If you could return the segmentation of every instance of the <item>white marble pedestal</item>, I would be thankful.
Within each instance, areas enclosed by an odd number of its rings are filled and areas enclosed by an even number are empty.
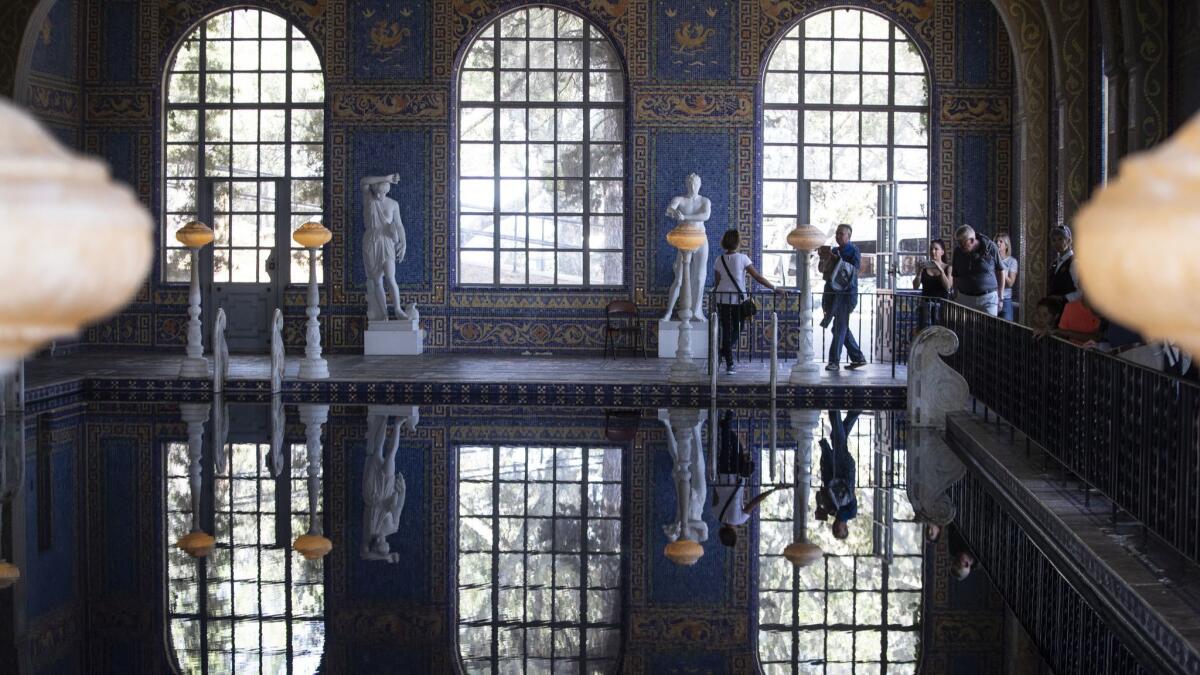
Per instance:
[[[369,321],[364,342],[364,355],[418,355],[423,353],[423,344],[425,333],[418,325],[419,320],[391,320],[387,321]]]
[[[658,336],[658,358],[671,359],[675,358],[678,347],[680,321],[672,321],[660,320]],[[709,348],[709,342],[708,338],[709,322],[700,322],[693,319],[690,324],[691,353],[695,359],[706,359]]]

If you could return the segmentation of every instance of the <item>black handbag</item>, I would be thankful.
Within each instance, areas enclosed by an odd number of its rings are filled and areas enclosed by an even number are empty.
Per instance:
[[[738,291],[739,297],[743,298],[739,305],[738,317],[744,320],[753,317],[759,309],[753,299],[748,297],[732,274],[729,268],[724,253],[721,257],[722,264],[729,276],[730,280]]]

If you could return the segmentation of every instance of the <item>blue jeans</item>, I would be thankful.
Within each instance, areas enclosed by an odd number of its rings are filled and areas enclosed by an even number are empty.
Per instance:
[[[850,313],[851,309],[843,306],[838,308],[835,312],[832,325],[833,335],[829,350],[828,363],[840,363],[842,349],[844,344],[851,362],[865,362],[866,359],[855,337],[850,329]]]
[[[1000,317],[1009,321],[1013,321],[1014,313],[1014,307],[1012,297],[1002,299],[1000,313]]]

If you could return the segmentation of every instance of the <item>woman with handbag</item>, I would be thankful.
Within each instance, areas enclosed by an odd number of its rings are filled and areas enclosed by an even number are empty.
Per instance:
[[[784,290],[776,287],[755,269],[749,257],[736,251],[740,242],[738,230],[730,229],[722,235],[721,244],[724,252],[714,265],[714,295],[718,309],[720,357],[725,359],[728,373],[736,373],[732,350],[740,336],[744,320],[752,316],[757,308],[746,291],[745,277],[747,273],[760,284],[780,295]]]

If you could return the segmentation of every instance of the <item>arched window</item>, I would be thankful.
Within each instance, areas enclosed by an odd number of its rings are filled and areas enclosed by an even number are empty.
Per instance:
[[[905,451],[896,448],[893,416],[863,414],[852,424],[849,413],[834,411],[848,430],[845,451],[853,458],[857,515],[849,520],[846,540],[834,539],[829,522],[816,521],[817,491],[823,488],[822,452],[838,452],[836,435],[829,433],[830,449],[820,448],[809,435],[801,435],[812,464],[806,523],[810,540],[824,549],[824,557],[808,567],[795,567],[781,555],[788,543],[799,540],[802,523],[797,510],[802,500],[797,479],[806,463],[795,447],[778,449],[776,483],[764,481],[763,490],[780,485],[791,489],[763,502],[758,543],[759,567],[758,592],[759,624],[758,653],[763,672],[777,674],[843,672],[916,672],[923,579],[923,535],[905,493]],[[760,466],[771,466],[770,449],[760,449]],[[820,428],[833,425],[826,414],[821,414]],[[825,466],[836,466],[840,460],[830,456]]]
[[[896,252],[923,253],[928,235],[929,81],[923,57],[900,28],[872,12],[853,9],[832,9],[809,16],[784,36],[770,56],[764,80],[763,141],[763,272],[777,282],[795,284],[794,251],[786,244],[786,234],[800,221],[824,227],[841,223],[851,223],[865,254]],[[884,183],[895,183],[894,202],[876,187]],[[877,217],[895,227],[878,226]]]
[[[458,282],[463,285],[598,286],[620,285],[623,279],[624,205],[624,75],[614,49],[600,31],[575,14],[547,7],[512,11],[488,25],[468,47],[458,80]]]
[[[622,450],[610,447],[537,447],[518,445],[458,447],[457,622],[459,654],[465,673],[550,672],[608,673],[617,671],[621,640],[621,504]]]
[[[163,243],[162,276],[166,282],[187,282],[191,266],[187,251],[174,239],[176,229],[195,218],[212,225],[216,235],[212,251],[212,282],[232,284],[302,283],[308,279],[308,255],[291,241],[291,231],[307,220],[323,220],[324,136],[324,85],[321,65],[314,47],[302,33],[279,16],[256,9],[239,9],[218,14],[197,25],[181,42],[168,68],[164,114]],[[276,274],[269,273],[268,260],[273,254],[278,260]]]
[[[213,478],[202,483],[212,492],[200,498],[201,512],[210,514],[215,548],[204,560],[195,560],[174,546],[175,537],[190,530],[193,517],[187,442],[167,445],[167,602],[169,641],[181,673],[205,675],[212,673],[289,673],[305,675],[319,671],[325,643],[323,562],[305,560],[291,545],[310,521],[307,445],[284,445],[280,470],[273,473],[269,444],[230,443],[225,446],[226,457],[215,464]],[[206,529],[209,521],[203,514],[200,521]]]

